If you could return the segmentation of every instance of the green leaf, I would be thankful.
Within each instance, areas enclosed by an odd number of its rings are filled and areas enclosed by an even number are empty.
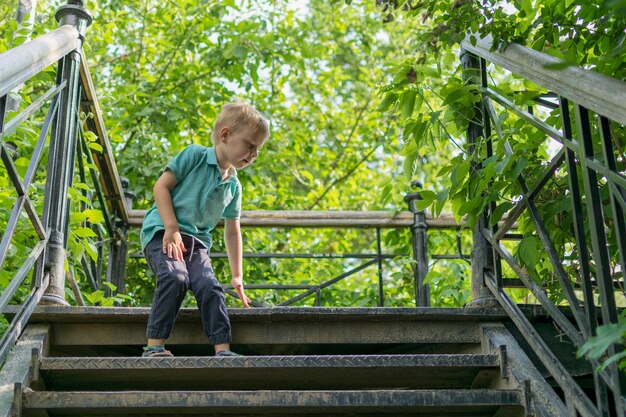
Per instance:
[[[389,199],[391,190],[392,190],[393,186],[394,185],[390,182],[389,182],[383,187],[381,195],[381,199],[380,199],[383,205],[387,203]]]
[[[72,230],[75,235],[79,237],[85,238],[86,237],[95,237],[97,236],[95,232],[91,229],[86,227],[79,227],[73,230]]]
[[[415,144],[419,147],[423,145],[425,141],[426,136],[425,132],[428,126],[428,122],[424,121],[417,121],[414,125],[412,131],[412,136],[415,142]]]
[[[499,204],[493,212],[490,219],[489,225],[492,226],[496,225],[500,220],[505,213],[511,208],[514,206],[511,202],[504,202],[500,204]]]
[[[72,188],[85,190],[86,191],[92,191],[92,188],[87,185],[87,184],[79,182],[75,182],[72,186]]]
[[[421,190],[420,193],[421,199],[425,201],[432,201],[436,199],[437,199],[437,195],[434,191],[428,190]]]
[[[88,144],[88,147],[93,150],[94,150],[99,153],[102,153],[103,149],[103,148],[100,144],[95,142],[92,142]]]
[[[452,173],[452,185],[455,186],[463,182],[469,172],[470,168],[470,162],[461,162],[453,168]]]
[[[437,198],[434,207],[433,212],[433,216],[437,217],[438,216],[440,215],[443,209],[448,197],[449,191],[448,189],[438,192],[437,194]]]
[[[429,207],[429,206],[433,204],[434,200],[418,200],[415,202],[415,206],[418,211],[422,211]]]
[[[401,111],[401,115],[402,119],[406,119],[412,116],[415,103],[416,91],[414,90],[408,90],[401,94],[400,99],[400,104],[399,106]]]
[[[104,291],[100,290],[96,290],[98,291],[93,292],[90,294],[86,294],[84,295],[87,300],[92,304],[94,305],[104,300],[105,296],[105,295]]]
[[[530,268],[534,269],[535,268],[539,258],[538,243],[538,238],[531,236],[523,238],[518,247],[518,254],[523,263]]]
[[[88,254],[92,261],[96,262],[98,260],[97,247],[92,243],[87,241],[83,241],[83,246],[86,253]]]
[[[455,86],[451,88],[444,89],[442,92],[442,95],[444,98],[442,105],[445,106],[461,100],[469,94],[465,91],[465,86],[461,85],[459,86]]]
[[[425,279],[424,280],[424,284],[435,284],[443,278],[443,277],[440,273],[435,270],[430,270],[426,275]]]
[[[599,359],[607,350],[611,345],[620,343],[626,335],[626,323],[619,323],[617,324],[606,324],[597,328],[596,335],[588,340],[578,351],[578,357],[585,356],[594,359]]]
[[[445,176],[452,171],[455,167],[455,165],[446,165],[438,171],[436,175],[438,177],[443,177]]]
[[[616,362],[620,362],[623,360],[622,359],[626,358],[626,350],[611,356],[604,363],[602,363],[600,367],[598,367],[597,372],[601,372],[604,371],[607,367]],[[624,364],[622,362],[622,368]]]
[[[84,245],[81,244],[74,239],[72,238],[73,239],[68,239],[68,249],[73,259],[81,259],[83,255],[84,251]]]
[[[415,164],[417,157],[417,153],[413,153],[406,156],[403,165],[403,170],[405,178],[410,181],[413,177],[415,170]]]
[[[514,167],[511,172],[509,178],[514,179],[518,177],[526,167],[528,164],[528,160],[526,157],[520,156],[515,163]]]
[[[441,74],[438,70],[427,65],[417,65],[413,68],[415,68],[416,73],[424,77],[437,77]]]
[[[101,210],[93,209],[85,209],[81,214],[83,215],[85,219],[92,223],[103,223],[105,219]]]
[[[394,92],[388,92],[384,97],[379,106],[378,107],[378,111],[383,112],[390,110],[395,104],[397,102],[398,98],[398,94]]]
[[[14,162],[14,164],[18,167],[28,167],[30,162],[29,159],[22,157],[18,157]]]

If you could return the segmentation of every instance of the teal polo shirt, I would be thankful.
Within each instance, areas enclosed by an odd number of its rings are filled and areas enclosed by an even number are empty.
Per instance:
[[[191,145],[185,149],[166,165],[165,169],[169,169],[175,175],[177,182],[176,186],[171,190],[172,203],[179,226],[180,233],[195,237],[209,249],[213,246],[211,232],[221,218],[230,219],[236,219],[240,217],[242,192],[235,168],[231,167],[230,176],[224,182],[216,160],[215,148],[196,145]],[[156,233],[165,229],[155,204],[145,215],[140,237],[143,251]]]

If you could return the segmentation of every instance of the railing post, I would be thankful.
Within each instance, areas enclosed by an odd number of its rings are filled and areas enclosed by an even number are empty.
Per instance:
[[[482,230],[488,226],[486,213],[480,217],[473,231],[473,243],[471,256],[472,274],[472,301],[466,306],[471,307],[493,307],[498,306],[497,301],[486,286],[484,279],[484,270],[494,270],[493,250],[490,244],[482,234]],[[469,84],[481,85],[481,72],[480,63],[477,57],[466,50],[462,48],[460,56],[463,67],[463,81]],[[467,128],[467,134],[468,152],[473,153],[480,138],[485,136],[483,125],[483,115],[486,115],[481,101],[476,106],[474,117]],[[470,175],[477,171],[480,167],[478,163],[474,163],[471,168]]]
[[[109,260],[107,268],[107,281],[116,286],[116,293],[123,293],[124,291],[126,266],[127,262],[127,240],[128,226],[124,221],[119,221],[115,228],[112,241],[110,247]],[[129,210],[132,209],[133,200],[136,198],[135,194],[129,190],[130,183],[127,178],[121,178],[121,184],[123,188],[126,206]],[[112,295],[108,288],[106,290],[108,296]]]
[[[67,305],[65,298],[65,265],[69,216],[69,208],[68,189],[72,182],[75,162],[80,90],[79,70],[81,59],[80,50],[76,49],[60,60],[57,75],[57,85],[66,82],[66,86],[59,95],[59,110],[53,123],[49,151],[43,220],[51,233],[46,252],[46,266],[50,274],[50,283],[40,303],[51,305]],[[80,39],[84,40],[86,28],[91,24],[92,18],[88,11],[83,7],[83,2],[70,0],[68,4],[57,9],[55,16],[60,26],[69,25],[76,27],[80,35]]]
[[[413,257],[416,263],[413,269],[414,273],[415,301],[417,307],[430,307],[430,291],[429,284],[425,284],[424,281],[428,272],[428,243],[427,232],[426,215],[424,210],[418,210],[416,206],[416,202],[422,199],[420,192],[409,193],[405,196],[405,200],[409,205],[409,210],[414,214],[414,223],[411,228],[412,236]],[[415,180],[412,184],[415,188],[421,188],[422,184]]]

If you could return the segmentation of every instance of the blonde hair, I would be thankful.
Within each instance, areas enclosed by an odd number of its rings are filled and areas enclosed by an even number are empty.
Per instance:
[[[218,144],[219,133],[222,128],[227,127],[234,133],[243,130],[248,130],[255,135],[267,138],[270,132],[268,121],[251,105],[244,102],[232,102],[224,105],[216,121],[214,129],[211,136],[214,144]]]

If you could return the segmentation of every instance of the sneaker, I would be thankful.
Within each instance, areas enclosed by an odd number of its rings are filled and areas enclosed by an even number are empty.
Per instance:
[[[226,357],[239,357],[244,355],[241,355],[226,349],[227,350],[222,350],[218,352],[217,352],[215,356]]]
[[[147,346],[143,348],[142,358],[143,357],[171,357],[173,356],[170,351],[165,349],[163,345],[154,345],[150,346]]]

